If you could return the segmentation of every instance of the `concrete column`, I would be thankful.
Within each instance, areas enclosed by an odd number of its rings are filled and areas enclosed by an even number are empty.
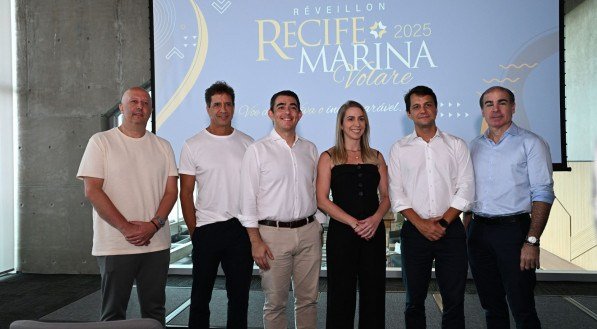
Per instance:
[[[75,178],[81,157],[90,136],[100,130],[100,116],[118,102],[122,92],[130,86],[141,84],[151,79],[149,1],[145,0],[19,0],[16,5],[18,76],[18,142],[17,151],[19,176],[17,184],[18,195],[17,216],[19,222],[18,269],[23,272],[44,273],[97,273],[96,260],[90,255],[92,236],[91,204],[84,198],[82,183]]]

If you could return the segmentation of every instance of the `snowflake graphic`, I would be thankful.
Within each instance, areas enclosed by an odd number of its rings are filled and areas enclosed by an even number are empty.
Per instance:
[[[381,39],[383,35],[387,32],[386,30],[386,26],[380,21],[376,21],[373,25],[368,28],[372,31],[369,33],[375,37],[375,39]]]

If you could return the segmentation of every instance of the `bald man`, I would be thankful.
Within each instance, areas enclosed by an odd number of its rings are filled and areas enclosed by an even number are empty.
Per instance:
[[[165,325],[165,287],[169,264],[170,232],[167,218],[177,199],[177,169],[172,149],[169,142],[146,130],[146,126],[152,112],[151,96],[143,88],[133,87],[124,92],[119,108],[124,118],[121,126],[94,135],[90,138],[76,177],[84,181],[85,195],[93,206],[93,240],[92,255],[96,256],[101,274],[102,305],[101,310],[101,321],[124,320],[133,283],[136,282],[142,317],[156,319]]]

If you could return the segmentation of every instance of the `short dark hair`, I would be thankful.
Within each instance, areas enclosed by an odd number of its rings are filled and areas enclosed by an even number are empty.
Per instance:
[[[509,101],[513,104],[515,104],[515,97],[512,91],[509,89],[505,87],[499,86],[493,86],[484,91],[480,97],[479,102],[480,108],[483,109],[483,100],[484,96],[488,93],[496,90],[500,90],[505,92],[507,93],[509,97]]]
[[[207,107],[211,106],[211,98],[213,95],[220,94],[227,94],[231,97],[232,103],[233,106],[235,102],[235,96],[234,89],[228,85],[225,81],[217,81],[205,90],[205,99]]]
[[[298,95],[294,92],[290,90],[283,90],[276,93],[271,97],[270,104],[270,111],[274,112],[275,101],[277,97],[282,96],[287,96],[295,98],[295,99],[297,103],[298,110],[300,111],[300,101]]]
[[[404,100],[406,105],[406,109],[407,113],[410,113],[410,108],[411,104],[410,97],[414,94],[420,96],[424,96],[428,95],[433,97],[434,104],[437,108],[437,99],[436,95],[432,89],[426,86],[416,86],[409,90],[404,96]]]

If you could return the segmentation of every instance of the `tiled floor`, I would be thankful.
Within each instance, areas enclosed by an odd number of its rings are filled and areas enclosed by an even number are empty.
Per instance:
[[[59,309],[94,293],[99,289],[100,280],[98,275],[51,275],[29,274],[11,274],[0,277],[0,325],[0,329],[7,328],[12,321],[19,319],[38,319]],[[558,296],[562,298],[573,298],[565,305],[572,308],[575,301],[587,306],[590,311],[597,312],[593,307],[597,307],[597,283],[575,282],[538,282],[536,289],[536,295],[549,297]],[[189,276],[171,275],[168,279],[168,287],[190,287],[193,279]],[[387,279],[385,289],[389,292],[403,292],[404,288],[401,279]],[[465,293],[472,298],[476,298],[476,290],[472,281],[468,281]],[[257,275],[253,280],[251,290],[256,291],[261,290],[260,280]],[[225,280],[221,277],[216,280],[215,289],[221,290],[225,289]],[[327,292],[327,280],[323,277],[320,283],[320,291]],[[439,292],[436,285],[432,280],[429,290],[430,294]],[[558,327],[562,329],[567,327]]]

